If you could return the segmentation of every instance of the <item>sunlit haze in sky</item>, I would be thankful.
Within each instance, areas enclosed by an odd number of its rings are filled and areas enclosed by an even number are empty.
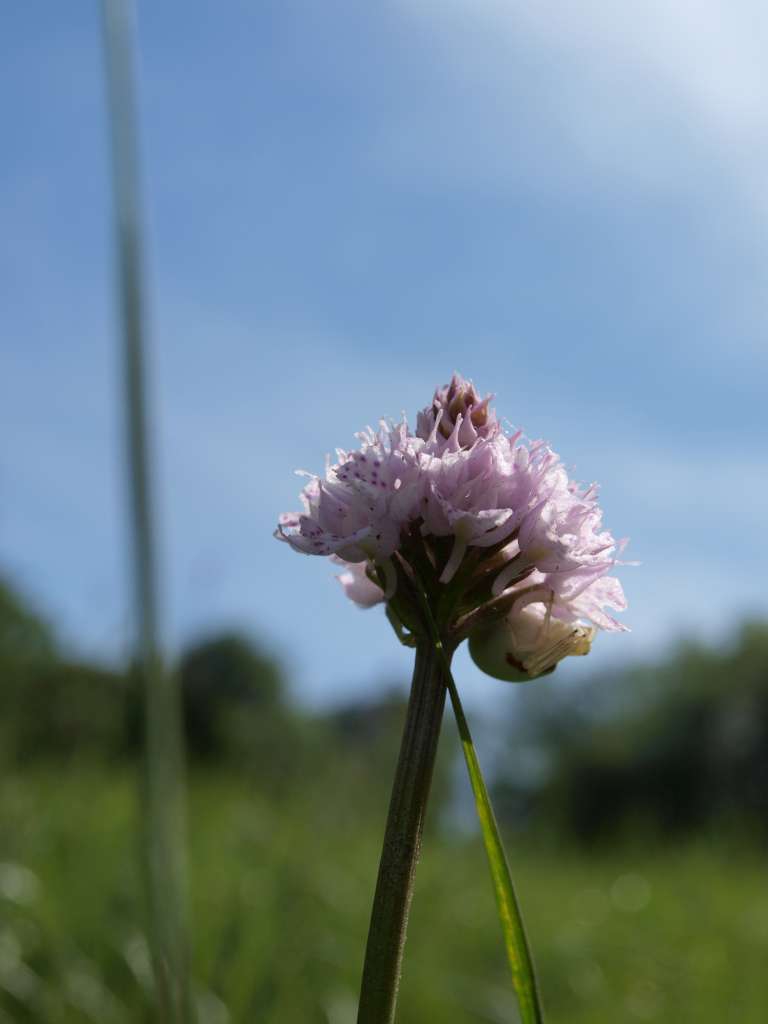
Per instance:
[[[455,369],[495,395],[500,417],[553,444],[577,480],[600,482],[606,524],[643,566],[622,571],[631,635],[598,637],[593,655],[559,668],[563,686],[613,662],[657,655],[681,633],[721,636],[744,614],[766,614],[766,390],[768,305],[768,8],[762,3],[444,1],[374,4],[288,2],[139,4],[140,104],[148,241],[153,427],[163,581],[164,631],[169,648],[224,626],[245,627],[285,661],[295,693],[312,704],[342,699],[408,674],[411,654],[398,646],[379,608],[365,614],[347,603],[326,561],[301,557],[271,538],[278,513],[298,507],[295,468],[322,470],[325,453],[354,444],[354,431],[405,410],[411,419]],[[111,214],[98,4],[20,4],[5,14],[0,50],[0,109],[5,132],[0,177],[3,354],[0,381],[0,567],[52,619],[71,648],[109,659],[126,656],[130,635]],[[494,701],[505,686],[481,676],[461,654],[456,667],[471,702]]]

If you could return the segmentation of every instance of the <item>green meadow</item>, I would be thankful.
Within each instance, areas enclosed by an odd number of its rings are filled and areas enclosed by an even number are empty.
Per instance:
[[[768,626],[748,623],[717,649],[685,643],[657,664],[631,666],[576,688],[554,677],[508,692],[509,720],[472,715],[480,758],[488,771],[537,965],[548,1024],[618,1024],[651,1021],[680,1024],[763,1024],[768,1017],[768,689]],[[188,753],[187,826],[190,961],[200,1024],[355,1024],[357,993],[389,793],[405,711],[402,687],[316,712],[297,705],[278,661],[247,637],[222,633],[187,647],[176,661]],[[141,707],[131,675],[73,658],[23,598],[0,585],[0,1024],[128,1024],[155,1021],[142,870]],[[518,1019],[488,871],[452,721],[445,715],[406,950],[398,1024],[514,1024]]]
[[[582,1024],[657,1021],[763,1024],[768,1006],[768,877],[763,856],[747,845],[699,838],[676,844],[620,845],[591,852],[560,842],[535,842],[520,834],[509,836],[508,849],[536,956],[550,1024]],[[272,800],[240,772],[192,771],[189,808],[192,962],[201,1022],[261,1022],[268,1024],[352,1024],[384,811],[383,793],[353,807],[341,787],[327,793],[309,778],[288,797]],[[0,784],[0,1021],[60,1024],[149,1021],[152,982],[146,945],[137,841],[138,808],[136,780],[130,767],[99,768],[75,762],[66,768],[6,773]],[[399,1021],[403,1024],[513,1022],[517,1019],[481,844],[476,837],[433,825],[425,842],[409,934]]]

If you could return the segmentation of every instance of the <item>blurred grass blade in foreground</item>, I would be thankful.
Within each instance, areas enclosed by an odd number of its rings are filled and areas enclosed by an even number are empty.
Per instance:
[[[184,861],[183,756],[178,691],[173,677],[162,669],[159,643],[155,547],[153,533],[144,358],[144,315],[138,149],[136,126],[134,74],[134,14],[131,0],[102,0],[116,227],[119,315],[122,334],[127,471],[130,512],[135,637],[134,668],[141,678],[145,710],[143,802],[143,846],[158,1017],[161,1021],[182,1024],[192,1019],[188,974],[184,898]]]

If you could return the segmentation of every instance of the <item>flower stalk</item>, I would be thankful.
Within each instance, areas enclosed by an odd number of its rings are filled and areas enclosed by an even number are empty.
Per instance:
[[[409,703],[387,820],[365,956],[357,1024],[390,1024],[394,1021],[410,905],[444,708],[446,691],[442,655],[430,638],[424,637],[418,641]]]

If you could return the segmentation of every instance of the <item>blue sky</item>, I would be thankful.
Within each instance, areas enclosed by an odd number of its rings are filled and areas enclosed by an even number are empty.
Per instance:
[[[456,368],[496,395],[498,412],[531,436],[548,438],[581,481],[600,481],[607,524],[644,565],[623,571],[632,635],[600,637],[591,658],[561,667],[562,685],[614,660],[655,655],[681,632],[722,636],[741,615],[768,613],[764,532],[768,494],[765,405],[768,250],[768,80],[764,72],[768,15],[759,3],[527,3],[504,0],[384,3],[139,3],[142,129],[150,268],[151,358],[165,632],[169,646],[226,624],[250,629],[287,661],[296,693],[311,703],[339,699],[408,673],[409,654],[397,647],[379,610],[363,613],[347,605],[325,562],[299,557],[270,537],[278,512],[297,507],[295,468],[321,469],[326,451],[353,443],[353,432],[385,415],[415,414]],[[123,656],[130,642],[109,185],[98,5],[21,5],[8,17],[0,44],[0,110],[5,139],[0,165],[2,344],[0,383],[0,564],[50,616],[71,646],[107,658]],[[480,676],[461,655],[458,664],[470,702],[493,701],[506,689]]]

